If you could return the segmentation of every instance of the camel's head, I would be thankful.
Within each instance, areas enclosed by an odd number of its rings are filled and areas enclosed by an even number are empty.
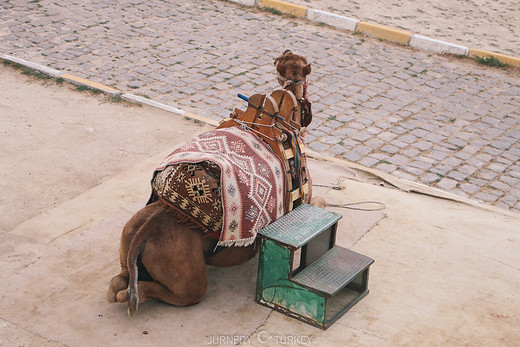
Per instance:
[[[278,80],[281,86],[292,91],[299,100],[303,97],[303,87],[306,82],[307,75],[311,74],[311,64],[308,64],[306,58],[297,54],[293,54],[290,50],[286,50],[282,55],[275,59],[274,64],[278,73]]]

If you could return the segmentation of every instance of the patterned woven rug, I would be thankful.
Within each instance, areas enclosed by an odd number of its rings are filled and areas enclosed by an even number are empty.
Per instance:
[[[268,148],[266,144],[250,132],[237,127],[212,130],[196,137],[167,156],[155,171],[152,181],[153,192],[149,202],[159,200],[183,221],[199,226],[210,236],[215,236],[219,240],[218,245],[227,246],[247,246],[255,240],[257,231],[284,215],[285,182],[281,160]]]

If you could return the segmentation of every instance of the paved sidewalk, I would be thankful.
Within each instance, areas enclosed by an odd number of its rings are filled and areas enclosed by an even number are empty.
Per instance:
[[[50,3],[33,2],[21,4],[13,2],[0,2],[0,43],[4,53],[57,69],[70,71],[79,76],[217,120],[227,116],[233,108],[246,106],[235,95],[267,92],[276,86],[273,59],[287,48],[307,56],[313,64],[310,89],[315,118],[307,137],[310,149],[342,158],[404,178],[520,212],[520,77],[517,70],[502,70],[480,66],[470,60],[438,56],[365,37],[220,1],[189,2],[152,0],[145,2],[135,0],[117,4],[110,1],[57,1]]]

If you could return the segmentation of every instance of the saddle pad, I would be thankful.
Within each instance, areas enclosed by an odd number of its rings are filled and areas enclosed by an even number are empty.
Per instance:
[[[172,164],[157,173],[152,181],[152,186],[154,194],[157,199],[151,200],[161,200],[161,205],[176,215],[181,222],[188,222],[205,230],[208,237],[219,239],[223,217],[220,187],[220,167],[212,162],[205,161],[200,163],[188,163]]]
[[[153,192],[150,201],[154,200],[154,195],[187,218],[190,222],[203,228],[207,234],[218,230],[219,222],[215,215],[216,208],[208,209],[209,205],[217,204],[218,196],[220,194],[222,210],[222,218],[218,245],[227,246],[247,246],[255,240],[257,231],[284,215],[285,181],[281,160],[270,150],[266,144],[252,133],[238,127],[218,129],[201,134],[167,156],[155,171],[152,181]],[[198,164],[199,171],[183,164],[209,163],[217,165],[220,169],[220,191],[218,186],[209,182],[211,176],[219,176],[211,168],[211,164]],[[180,174],[181,178],[174,177],[173,172]],[[184,185],[182,189],[177,189],[180,185]],[[205,207],[200,207],[201,202]]]

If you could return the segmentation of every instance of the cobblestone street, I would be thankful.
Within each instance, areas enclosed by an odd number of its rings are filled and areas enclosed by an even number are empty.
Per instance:
[[[106,0],[34,2],[0,0],[0,52],[60,70],[68,71],[84,78],[217,120],[227,117],[234,107],[246,108],[236,94],[267,93],[277,86],[273,60],[287,48],[307,57],[313,67],[309,88],[315,116],[307,135],[308,147],[319,153],[338,157],[406,179],[442,189],[458,195],[520,212],[520,70],[485,67],[469,59],[441,56],[288,17],[284,17],[223,1],[165,2],[160,0],[115,2]]]

